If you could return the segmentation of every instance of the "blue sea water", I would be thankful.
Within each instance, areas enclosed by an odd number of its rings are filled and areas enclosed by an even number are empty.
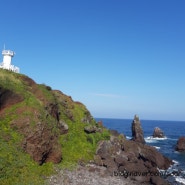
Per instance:
[[[175,151],[175,146],[179,137],[181,136],[185,136],[185,121],[167,121],[145,120],[140,120],[144,134],[144,137],[147,144],[156,147],[159,152],[173,160],[175,163],[174,167],[173,165],[173,170],[177,170],[181,172],[181,173],[176,176],[174,184],[180,185],[181,184],[185,184],[185,151],[184,153],[180,153]],[[96,121],[102,121],[104,126],[110,129],[112,129],[116,130],[120,133],[123,133],[130,140],[132,136],[131,127],[132,120],[130,119],[118,119],[100,118],[96,118]],[[155,127],[157,127],[161,128],[166,136],[166,138],[162,139],[158,138],[158,139],[151,138]]]

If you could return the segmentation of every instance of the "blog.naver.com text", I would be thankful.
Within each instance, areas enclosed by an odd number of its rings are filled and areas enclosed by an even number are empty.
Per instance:
[[[138,171],[129,171],[125,170],[123,171],[115,171],[113,172],[113,176],[122,176],[126,178],[128,177],[145,176],[145,177],[148,176],[152,177],[152,176],[156,177],[154,176],[167,177],[169,174],[165,171],[159,171],[155,172],[151,171],[144,172]],[[176,173],[172,175],[177,176],[180,174]]]

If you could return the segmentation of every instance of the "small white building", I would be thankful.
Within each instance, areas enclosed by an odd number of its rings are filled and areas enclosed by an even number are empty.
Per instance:
[[[0,63],[0,68],[9,70],[14,72],[19,73],[20,69],[17,67],[13,65],[11,65],[11,62],[12,58],[15,54],[14,52],[10,50],[5,50],[5,48],[2,52],[3,57],[3,61],[4,62]]]

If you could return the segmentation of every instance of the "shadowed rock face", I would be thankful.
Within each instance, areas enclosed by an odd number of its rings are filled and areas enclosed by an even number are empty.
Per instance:
[[[24,93],[31,93],[42,102],[43,106],[41,109],[33,108],[23,103],[23,107],[19,105],[12,114],[17,115],[10,123],[11,127],[16,130],[22,135],[24,136],[22,142],[22,147],[34,160],[40,164],[46,162],[50,162],[57,163],[61,161],[62,157],[61,146],[58,142],[58,133],[51,132],[56,127],[60,132],[62,134],[67,133],[68,129],[67,124],[59,120],[59,112],[58,105],[54,102],[49,102],[44,96],[38,85],[30,78],[25,76],[20,77],[22,83],[27,87],[28,92]],[[0,113],[1,117],[4,117],[7,109],[14,105],[24,101],[26,97],[13,91],[9,89],[5,89],[0,83]],[[46,121],[48,117],[50,121]]]
[[[156,137],[160,138],[164,138],[165,136],[163,131],[158,127],[157,126],[154,130],[153,135],[153,137],[157,138]]]
[[[179,138],[177,142],[176,146],[175,150],[176,148],[176,151],[183,152],[185,151],[185,137],[183,136]]]
[[[100,142],[98,148],[96,152],[95,161],[98,165],[107,167],[107,172],[111,174],[115,172],[121,172],[126,175],[125,176],[125,177],[130,176],[126,173],[144,173],[149,175],[144,176],[134,175],[130,178],[137,181],[141,183],[148,183],[153,182],[153,184],[163,184],[163,185],[167,184],[162,178],[158,177],[155,177],[159,179],[155,181],[159,182],[158,183],[154,183],[155,179],[152,179],[152,175],[150,175],[150,171],[152,173],[158,173],[158,172],[157,168],[162,169],[167,169],[172,163],[172,161],[165,157],[160,153],[153,147],[141,144],[142,143],[135,142],[130,140],[130,141],[123,138],[121,139],[118,137],[112,136],[110,141],[104,141]]]
[[[145,142],[143,132],[139,118],[136,114],[132,123],[132,140],[137,142],[145,144]]]
[[[25,138],[23,143],[23,147],[26,152],[37,162],[40,164],[42,164],[45,162],[49,162],[58,163],[61,161],[62,157],[61,148],[57,140],[57,137],[51,133],[51,132],[50,128],[46,128],[48,127],[43,123],[38,122],[34,130],[28,132],[28,134]],[[25,132],[27,128],[24,128],[24,134]]]
[[[24,98],[22,96],[15,93],[9,90],[5,89],[1,87],[0,88],[0,111],[5,108],[9,106],[13,105],[22,101],[23,101]]]
[[[130,178],[140,183],[152,184],[157,185],[166,185],[169,183],[159,176],[153,176],[153,174],[159,173],[157,169],[161,169],[165,170],[169,168],[173,164],[171,160],[159,153],[154,147],[143,144],[143,134],[139,119],[136,115],[135,117],[132,126],[133,137],[136,140],[127,140],[123,135],[117,135],[111,136],[110,140],[106,141],[101,141],[98,146],[94,160],[97,165],[103,166],[107,168],[107,173],[113,174],[117,174],[121,173],[125,178]],[[138,175],[140,174],[148,174],[146,175]],[[134,175],[128,175],[132,173]]]
[[[32,117],[28,116],[22,117],[21,116],[11,122],[11,127],[15,129],[24,136],[24,138],[22,142],[22,147],[26,153],[27,152],[38,164],[42,164],[45,162],[49,162],[58,163],[61,161],[62,157],[61,147],[59,143],[58,142],[58,134],[52,132],[53,129],[60,126],[59,125],[57,120],[53,119],[53,123],[48,124],[41,115],[39,111],[38,110],[34,110],[29,107],[25,108],[27,109],[18,109],[17,115],[18,114],[22,115],[25,113],[23,112],[28,112],[32,113]],[[46,116],[45,120],[46,120],[48,116],[47,112],[46,111]],[[59,128],[62,132],[63,127]],[[50,115],[52,116],[56,115],[53,113],[55,112],[51,112],[55,115]],[[52,109],[52,107],[48,110]],[[57,114],[57,109],[56,112]]]

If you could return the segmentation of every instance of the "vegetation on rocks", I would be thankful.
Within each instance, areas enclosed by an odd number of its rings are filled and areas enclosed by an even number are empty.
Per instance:
[[[109,139],[110,135],[109,131],[100,125],[97,124],[85,106],[79,102],[74,102],[70,96],[68,96],[57,90],[52,90],[52,88],[43,84],[37,84],[27,76],[0,69],[0,181],[2,185],[6,184],[29,184],[44,184],[45,180],[50,174],[54,173],[54,163],[57,163],[57,167],[66,168],[77,165],[79,163],[85,163],[90,160],[92,160],[96,150],[97,145],[99,141]],[[84,128],[90,125],[97,128],[97,131],[93,133],[85,133]]]
[[[150,173],[150,171],[157,172],[159,168],[166,170],[169,166],[173,164],[171,160],[165,157],[154,148],[145,144],[141,124],[138,116],[135,116],[132,125],[132,133],[133,137],[132,141],[127,140],[124,135],[120,134],[115,130],[110,131],[103,127],[101,122],[97,123],[93,118],[88,110],[82,103],[73,101],[71,97],[64,94],[58,90],[52,90],[52,88],[44,84],[38,84],[27,76],[0,69],[0,184],[5,185],[29,185],[56,184],[52,180],[55,176],[56,171],[68,171],[74,167],[83,166],[85,171],[86,164],[90,161],[94,166],[90,170],[98,172],[103,165],[104,171],[104,175],[110,175],[113,171],[124,172],[130,172],[134,169],[140,172]],[[156,185],[167,183],[163,178],[145,177],[136,177],[130,179],[141,183],[150,183]],[[89,181],[88,177],[86,180]]]

